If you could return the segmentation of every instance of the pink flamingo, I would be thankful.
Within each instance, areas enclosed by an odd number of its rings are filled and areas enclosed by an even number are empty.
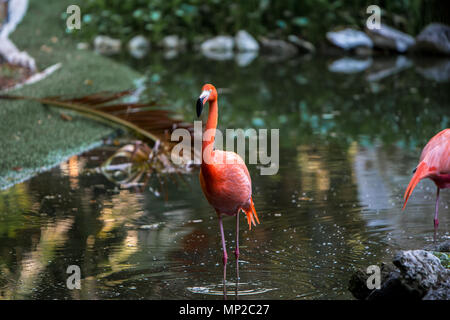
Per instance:
[[[241,157],[236,153],[214,149],[215,134],[218,118],[218,96],[216,88],[210,84],[205,84],[202,89],[202,92],[197,102],[197,116],[200,117],[204,105],[208,100],[209,104],[209,113],[203,138],[202,147],[202,161],[200,175],[200,183],[205,197],[215,210],[218,216],[223,252],[224,278],[224,293],[225,289],[227,256],[225,240],[222,221],[222,215],[236,216],[236,244],[235,255],[238,268],[239,248],[239,212],[242,210],[246,215],[250,230],[252,225],[256,225],[255,220],[259,223],[259,220],[253,204],[251,180],[247,167]]]
[[[424,148],[421,155],[419,164],[414,171],[414,174],[406,190],[404,197],[404,204],[402,210],[404,210],[407,202],[414,189],[420,180],[427,178],[433,180],[437,187],[434,222],[435,235],[439,224],[438,216],[439,202],[439,197],[440,189],[450,188],[450,129],[444,129],[433,137]]]

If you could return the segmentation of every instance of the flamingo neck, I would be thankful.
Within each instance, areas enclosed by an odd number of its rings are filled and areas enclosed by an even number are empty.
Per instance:
[[[208,118],[203,136],[202,149],[202,153],[204,160],[202,164],[206,162],[211,163],[210,161],[206,161],[212,157],[213,150],[215,138],[215,134],[217,126],[218,116],[218,107],[217,100],[209,101],[209,113]]]

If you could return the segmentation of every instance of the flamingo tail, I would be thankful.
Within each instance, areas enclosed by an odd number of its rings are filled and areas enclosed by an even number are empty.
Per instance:
[[[428,176],[429,172],[429,168],[426,163],[422,161],[417,167],[414,172],[415,172],[405,192],[404,197],[404,204],[402,208],[402,210],[404,210],[407,202],[413,191],[416,186],[420,180]]]
[[[251,231],[252,223],[255,227],[257,222],[259,225],[259,219],[256,212],[252,198],[250,198],[250,207],[247,209],[243,209],[243,210],[246,215],[248,224],[249,224],[249,228]],[[255,223],[255,218],[256,220],[256,222]]]

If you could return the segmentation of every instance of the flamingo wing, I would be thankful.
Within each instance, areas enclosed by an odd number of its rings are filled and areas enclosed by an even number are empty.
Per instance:
[[[432,138],[429,141],[424,148],[421,154],[420,161],[422,161],[429,152],[431,150],[438,146],[442,147],[441,148],[447,144],[447,148],[450,141],[450,129],[444,129],[438,133]]]
[[[259,222],[258,218],[254,209],[253,202],[251,197],[252,193],[251,178],[245,163],[239,155],[233,152],[215,150],[213,156],[213,164],[208,164],[202,165],[200,176],[200,180],[203,191],[210,204],[215,208],[217,212],[230,215],[238,214],[240,208],[246,213],[249,224],[254,223],[255,219]]]
[[[409,198],[419,181],[425,178],[434,178],[444,174],[450,174],[450,129],[445,129],[432,138],[427,144],[422,152],[420,161],[418,166],[416,167],[415,172],[406,190],[404,197],[405,201],[404,202],[403,209],[404,209]]]

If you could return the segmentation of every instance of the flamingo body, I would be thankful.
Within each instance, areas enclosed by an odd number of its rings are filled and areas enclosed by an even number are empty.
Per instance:
[[[202,163],[200,174],[200,180],[201,186],[207,200],[219,215],[224,214],[231,216],[238,215],[240,210],[246,213],[250,230],[252,224],[255,225],[255,220],[259,222],[252,200],[252,193],[251,178],[245,163],[239,155],[233,152],[218,150],[214,150],[212,154],[213,160],[213,164]]]
[[[251,184],[251,180],[247,169],[243,161],[240,156],[233,152],[226,152],[219,150],[213,151],[214,164],[210,165],[205,165],[201,167],[200,178],[202,189],[209,203],[213,206],[217,213],[225,214],[235,216],[241,208],[249,209],[250,205],[250,200],[252,191]],[[233,161],[233,164],[217,164],[223,161]]]
[[[405,193],[403,209],[404,209],[408,200],[419,181],[426,178],[433,180],[437,187],[436,208],[434,222],[436,230],[439,223],[438,218],[438,205],[440,189],[450,188],[450,129],[444,129],[433,137],[424,148],[421,154],[420,161],[408,186]]]

